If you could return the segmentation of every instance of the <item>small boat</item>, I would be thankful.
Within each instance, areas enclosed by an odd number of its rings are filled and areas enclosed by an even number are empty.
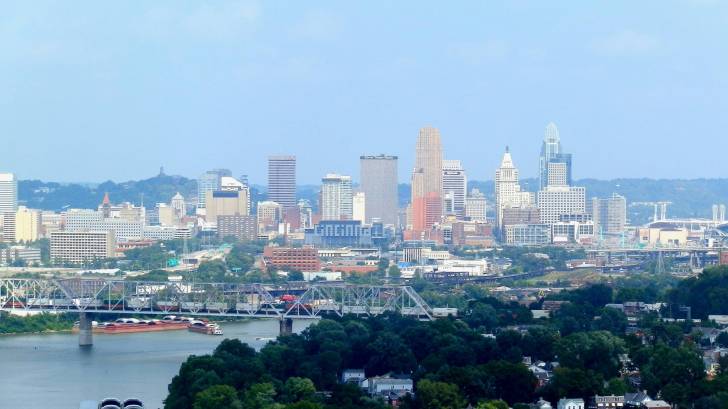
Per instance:
[[[200,333],[208,335],[223,335],[223,331],[218,324],[213,323],[209,323],[204,321],[195,320],[190,323],[188,327],[189,332],[193,332]]]

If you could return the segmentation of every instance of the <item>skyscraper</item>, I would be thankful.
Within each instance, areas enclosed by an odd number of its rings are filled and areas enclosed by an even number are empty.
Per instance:
[[[18,207],[17,198],[17,180],[14,174],[10,173],[0,173],[0,215],[3,213],[15,213]]]
[[[397,189],[398,177],[397,166],[398,160],[397,156],[382,155],[372,156],[366,155],[360,157],[360,173],[361,183],[360,190],[364,193],[366,200],[366,213],[367,221],[375,218],[380,220],[382,223],[394,225],[397,223],[398,203],[398,193]]]
[[[198,184],[197,189],[198,195],[197,208],[206,208],[206,202],[207,192],[219,190],[221,185],[221,178],[226,176],[230,177],[232,173],[227,169],[215,169],[206,172],[198,178]]]
[[[437,128],[427,127],[420,129],[416,147],[416,160],[412,178],[412,228],[416,231],[423,231],[428,230],[442,219],[443,196],[442,191],[442,151],[440,133]]]
[[[283,209],[293,208],[297,205],[296,196],[296,156],[270,156],[268,160],[268,200],[275,202],[281,205]]]
[[[18,206],[17,203],[17,180],[14,174],[10,173],[0,173],[0,228],[2,228],[2,234],[1,238],[6,241],[15,241],[15,217]]]
[[[334,174],[328,174],[322,179],[321,198],[321,210],[322,220],[351,220],[353,216],[353,202],[351,177],[349,176]]]
[[[624,232],[626,223],[626,198],[616,193],[614,193],[610,198],[592,198],[592,213],[595,231],[598,234],[619,234]]]
[[[554,123],[551,122],[547,125],[541,150],[539,166],[539,191],[550,185],[555,185],[566,186],[571,185],[572,179],[571,173],[572,165],[572,156],[562,152],[559,131]],[[550,175],[551,171],[559,173],[557,175]],[[549,164],[562,164],[556,166]]]
[[[534,201],[533,196],[530,192],[521,191],[521,187],[519,181],[519,173],[513,162],[509,149],[506,146],[506,150],[503,156],[500,168],[496,169],[495,178],[496,216],[496,228],[502,229],[503,214],[503,210],[508,207],[519,207],[532,206]]]
[[[453,214],[459,218],[465,217],[465,202],[467,194],[467,179],[466,174],[459,160],[442,160],[442,187],[443,195],[447,196],[450,195],[452,204],[450,209],[445,208],[445,213],[449,213]]]

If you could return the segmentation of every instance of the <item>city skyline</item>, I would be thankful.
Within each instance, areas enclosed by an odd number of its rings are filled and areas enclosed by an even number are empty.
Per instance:
[[[540,141],[548,121],[557,123],[566,150],[582,160],[574,173],[574,179],[627,177],[678,178],[716,177],[712,168],[728,145],[722,131],[728,127],[726,89],[728,66],[726,45],[725,2],[684,0],[664,8],[662,3],[571,4],[568,8],[533,2],[469,2],[447,7],[425,2],[415,9],[404,3],[364,6],[334,3],[284,5],[253,2],[180,3],[170,2],[114,4],[78,3],[84,14],[54,4],[9,4],[0,20],[4,53],[0,67],[0,134],[5,142],[0,171],[16,173],[23,179],[87,182],[136,180],[148,176],[162,164],[170,173],[194,177],[217,166],[248,174],[253,183],[264,184],[267,156],[283,151],[298,155],[300,183],[314,183],[327,171],[356,175],[358,156],[383,153],[399,156],[399,180],[407,180],[414,160],[410,142],[419,128],[428,124],[441,130],[446,157],[460,159],[473,180],[484,180],[497,165],[506,144],[519,159],[523,177],[536,175]],[[675,167],[673,161],[644,161],[667,157],[686,160],[691,166]],[[688,137],[694,150],[686,154],[680,142]],[[64,158],[77,156],[85,159],[66,167]],[[330,160],[325,170],[317,166],[321,154]],[[367,127],[353,126],[366,118]]]

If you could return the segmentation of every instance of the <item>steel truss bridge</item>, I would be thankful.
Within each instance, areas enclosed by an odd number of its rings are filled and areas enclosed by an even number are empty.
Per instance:
[[[22,312],[81,313],[83,319],[87,314],[118,314],[157,315],[184,314],[196,316],[253,318],[276,318],[287,321],[294,319],[315,319],[325,315],[343,316],[347,314],[362,316],[374,316],[389,312],[397,312],[403,315],[425,320],[433,320],[432,308],[409,286],[384,285],[353,285],[342,283],[317,283],[313,284],[293,283],[282,286],[251,284],[181,282],[155,282],[95,279],[27,279],[6,278],[0,280],[0,310]]]

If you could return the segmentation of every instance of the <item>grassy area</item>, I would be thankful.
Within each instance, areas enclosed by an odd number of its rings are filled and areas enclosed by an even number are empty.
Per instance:
[[[520,286],[539,286],[546,285],[555,286],[568,284],[577,285],[581,285],[591,283],[607,282],[612,281],[616,278],[624,275],[614,274],[609,275],[599,273],[593,270],[587,269],[578,269],[580,270],[554,271],[545,275],[524,280],[520,280],[516,283]]]

